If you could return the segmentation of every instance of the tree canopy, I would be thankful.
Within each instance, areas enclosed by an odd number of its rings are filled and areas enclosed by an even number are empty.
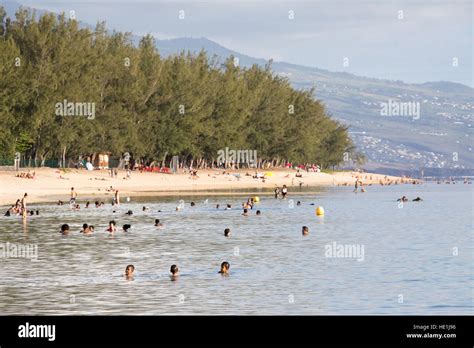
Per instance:
[[[210,164],[217,159],[217,151],[224,148],[257,150],[258,158],[263,161],[285,160],[295,163],[318,163],[324,167],[338,165],[343,159],[343,153],[353,149],[346,127],[330,118],[322,104],[314,99],[312,90],[294,90],[287,79],[272,73],[270,65],[242,68],[235,64],[232,56],[221,63],[217,57],[210,57],[203,51],[196,55],[186,52],[165,58],[161,57],[152,36],[144,36],[138,45],[134,45],[129,34],[117,32],[109,33],[103,23],[99,23],[94,30],[80,27],[77,22],[62,15],[46,14],[37,19],[34,12],[24,9],[17,11],[15,19],[6,18],[6,12],[0,6],[0,98],[0,158],[12,158],[16,150],[40,163],[46,159],[71,158],[105,151],[118,156],[125,152],[133,153],[134,158],[148,160],[169,160],[172,155],[177,155],[186,160],[200,160]],[[59,116],[55,113],[55,104],[65,101],[76,103],[95,103],[95,117]]]

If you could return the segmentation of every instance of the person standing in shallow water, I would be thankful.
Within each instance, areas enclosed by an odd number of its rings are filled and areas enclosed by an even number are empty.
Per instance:
[[[70,203],[71,205],[76,203],[77,196],[77,192],[75,191],[74,187],[71,187],[70,198]]]
[[[22,214],[23,219],[25,219],[27,216],[27,211],[26,200],[27,194],[26,192],[21,200],[21,204]]]
[[[116,205],[120,205],[120,197],[118,189],[117,191],[116,189],[114,198],[114,202]]]

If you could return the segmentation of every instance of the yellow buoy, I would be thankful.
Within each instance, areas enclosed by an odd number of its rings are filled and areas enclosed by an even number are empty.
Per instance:
[[[316,211],[316,215],[319,216],[323,216],[324,214],[324,208],[322,207],[317,207]]]
[[[260,200],[258,196],[255,196],[254,198],[254,202],[258,203]]]

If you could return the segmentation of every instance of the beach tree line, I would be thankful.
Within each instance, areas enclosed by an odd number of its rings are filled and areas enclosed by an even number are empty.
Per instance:
[[[48,159],[58,159],[65,165],[67,160],[106,152],[116,157],[128,151],[136,159],[167,164],[175,154],[188,165],[192,163],[195,167],[217,165],[218,151],[226,148],[257,151],[258,165],[268,164],[279,165],[286,162],[299,163],[316,163],[324,167],[336,166],[344,160],[344,153],[354,152],[354,148],[345,126],[330,118],[322,103],[314,99],[314,90],[294,90],[286,78],[273,74],[270,65],[241,68],[231,56],[223,62],[202,52],[198,54],[183,53],[165,58],[161,56],[152,36],[145,36],[138,43],[134,43],[129,33],[109,32],[102,22],[93,29],[84,27],[64,15],[46,14],[40,17],[26,9],[20,9],[13,20],[0,8],[0,88],[0,158],[12,158],[17,151],[34,166],[44,165]]]

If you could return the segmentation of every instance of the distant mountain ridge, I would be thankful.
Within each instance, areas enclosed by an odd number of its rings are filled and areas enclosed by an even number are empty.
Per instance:
[[[439,169],[445,172],[450,169],[465,170],[474,168],[473,143],[472,143],[474,120],[474,89],[462,84],[445,81],[437,81],[418,84],[411,84],[400,81],[363,77],[346,72],[333,72],[323,69],[282,62],[272,62],[271,67],[275,73],[285,77],[297,88],[307,89],[315,87],[315,97],[323,102],[332,116],[350,127],[351,136],[359,149],[366,154],[369,160],[366,168],[392,168],[400,170],[420,170],[426,168]],[[232,50],[206,38],[184,38],[156,40],[156,46],[161,55],[165,57],[185,51],[196,53],[204,49],[210,56],[216,55],[221,61],[230,56],[238,57],[240,66],[246,67],[256,64],[263,66],[269,62],[265,59],[252,57]],[[390,101],[398,103],[420,103],[420,114],[418,118],[402,116],[389,117],[381,115],[381,105]],[[10,5],[6,13],[16,12],[14,4],[18,7],[18,3],[9,1]],[[132,36],[132,41],[138,44],[140,37]],[[350,160],[345,166],[353,165]],[[82,23],[88,27],[92,26]]]

